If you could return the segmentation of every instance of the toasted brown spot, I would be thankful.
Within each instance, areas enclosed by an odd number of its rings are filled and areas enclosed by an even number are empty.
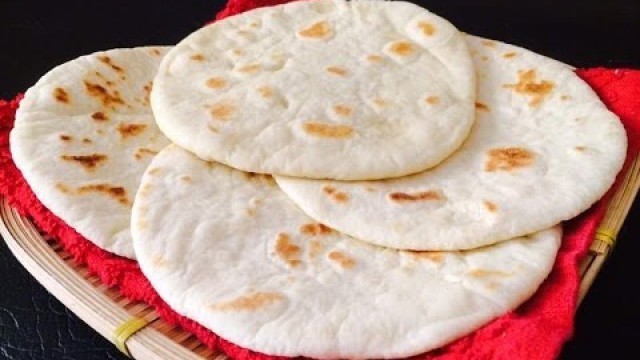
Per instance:
[[[69,142],[73,140],[73,137],[69,135],[67,135],[61,134],[63,135],[59,135],[60,140],[64,141],[65,142]]]
[[[493,48],[497,45],[495,41],[489,40],[484,40],[480,42],[486,47]]]
[[[339,191],[333,187],[327,185],[323,187],[323,192],[332,199],[337,202],[343,203],[349,200],[349,194]]]
[[[303,125],[303,130],[310,135],[318,137],[339,139],[342,138],[347,138],[352,136],[354,131],[352,127],[344,125],[323,123],[312,122],[308,122]]]
[[[321,21],[313,24],[305,28],[298,31],[298,35],[303,38],[322,39],[326,39],[332,35],[332,30],[330,26],[327,21]]]
[[[475,109],[482,111],[489,112],[490,110],[489,106],[483,103],[479,102],[475,102]]]
[[[91,118],[97,121],[106,121],[110,118],[103,112],[94,112],[91,116]]]
[[[413,44],[407,41],[395,41],[389,48],[389,50],[393,53],[399,56],[408,56],[414,53],[415,52],[415,48]]]
[[[571,99],[572,97],[569,95],[563,95],[559,98],[563,101],[566,101]]]
[[[483,201],[484,205],[488,211],[494,213],[497,211],[498,207],[496,204],[490,201],[486,200]]]
[[[251,172],[243,172],[244,177],[249,181],[255,181],[267,184],[267,185],[274,186],[276,185],[275,181],[271,175]]]
[[[134,154],[134,157],[138,160],[142,159],[145,156],[153,156],[157,154],[159,152],[154,150],[146,148],[138,148]]]
[[[413,257],[417,259],[424,259],[432,261],[438,263],[442,262],[444,258],[444,254],[443,252],[431,251],[410,251],[410,250],[406,252],[409,254]]]
[[[211,106],[210,110],[210,114],[214,119],[219,120],[229,120],[232,116],[236,109],[236,107],[229,103],[223,102]]]
[[[162,55],[160,50],[156,48],[152,48],[151,50],[150,48],[150,51],[153,55],[158,56]]]
[[[232,300],[211,305],[209,305],[209,309],[216,311],[256,311],[268,306],[284,300],[284,296],[280,293],[276,292],[253,292],[251,293]]]
[[[210,124],[207,124],[207,129],[212,132],[217,134],[218,132],[219,134],[219,129],[216,127]]]
[[[348,74],[347,70],[341,67],[335,66],[330,66],[326,68],[326,71],[332,74],[337,76],[344,77]]]
[[[393,192],[388,194],[389,199],[393,201],[402,203],[406,202],[429,201],[434,201],[443,200],[444,198],[440,191],[432,190],[427,190],[429,191],[424,191],[412,193],[397,192]]]
[[[121,67],[113,63],[112,59],[108,56],[106,55],[102,55],[104,56],[98,56],[99,61],[100,61],[112,68],[115,71],[119,73],[124,73],[124,69]]]
[[[375,63],[380,63],[383,59],[383,57],[379,55],[375,54],[370,54],[372,55],[368,55],[366,59],[370,62]]]
[[[324,245],[319,241],[314,239],[310,241],[310,246],[309,250],[308,255],[311,260],[313,260],[318,257],[318,256],[322,251],[324,247]]]
[[[502,55],[504,57],[502,58],[510,59],[518,55],[517,54],[516,52],[507,52]]]
[[[344,105],[335,105],[333,108],[334,112],[339,115],[344,117],[348,117],[349,116],[352,114],[353,110],[351,107]]]
[[[192,181],[192,177],[187,175],[183,175],[179,177],[180,180],[184,182],[190,182]]]
[[[91,144],[93,141],[91,139],[87,138],[83,138],[82,141],[85,144]]]
[[[327,185],[323,187],[323,189],[324,193],[328,195],[334,194],[336,191],[336,189],[334,187]]]
[[[298,258],[301,251],[300,247],[292,242],[288,234],[284,233],[279,233],[277,236],[275,248],[275,253],[283,260],[288,264],[293,267],[300,266],[301,262]]]
[[[483,278],[491,276],[502,276],[500,277],[510,276],[511,274],[506,272],[493,270],[478,268],[476,269],[470,270],[469,275],[476,278]]]
[[[503,87],[512,89],[517,93],[531,97],[530,106],[535,107],[539,105],[553,90],[555,86],[553,82],[546,80],[536,81],[537,75],[535,68],[525,71],[520,71],[518,75],[519,79],[517,83],[503,85]]]
[[[375,98],[373,101],[374,104],[379,107],[383,107],[387,105],[387,101],[381,98]]]
[[[61,102],[65,104],[67,104],[71,101],[69,95],[63,88],[58,87],[54,89],[53,94],[54,98],[59,102]]]
[[[83,167],[88,171],[92,171],[96,169],[96,168],[107,160],[107,155],[101,154],[92,154],[88,155],[62,155],[61,158],[62,160],[74,162],[79,165]]]
[[[103,106],[112,107],[116,105],[124,105],[125,103],[120,94],[117,90],[111,92],[102,86],[98,84],[93,83],[86,81],[84,81],[85,88],[89,95],[95,98],[102,103]]]
[[[150,93],[151,93],[153,86],[153,82],[149,82],[143,86],[143,95],[144,93],[143,102],[145,104],[149,104]]]
[[[161,168],[159,168],[155,167],[157,168],[152,168],[147,171],[148,174],[152,175],[156,175],[160,173],[162,171]]]
[[[109,185],[110,184],[94,184],[81,186],[74,190],[70,188],[64,184],[59,183],[55,185],[57,189],[66,194],[72,194],[83,195],[89,193],[98,193],[109,196],[120,203],[124,205],[129,205],[129,200],[127,196],[126,190],[122,187]]]
[[[191,55],[190,58],[192,60],[200,62],[205,60],[205,56],[201,54],[193,54],[195,55]]]
[[[250,74],[255,73],[261,70],[262,66],[259,64],[248,64],[250,65],[246,65],[239,68],[238,71],[244,73],[248,73]]]
[[[488,157],[485,167],[485,171],[491,172],[500,171],[511,171],[519,168],[523,168],[531,165],[534,160],[534,154],[529,150],[522,148],[511,147],[509,148],[498,148],[489,150]]]
[[[439,97],[437,96],[428,96],[425,100],[426,103],[431,105],[435,105],[439,103],[440,101]]]
[[[259,22],[255,21],[252,22],[248,25],[253,28],[258,28],[262,25]]]
[[[333,261],[340,265],[342,268],[349,269],[355,266],[356,263],[354,259],[343,253],[339,251],[335,250],[328,253],[328,258]]]
[[[436,32],[436,27],[432,24],[428,22],[424,21],[422,21],[418,23],[418,27],[422,30],[423,34],[427,36],[433,36]]]
[[[334,233],[334,230],[320,223],[310,223],[308,224],[304,224],[299,228],[300,234],[313,236],[326,235]]]
[[[274,93],[273,89],[271,87],[267,86],[262,86],[258,88],[257,89],[258,93],[264,98],[269,98],[273,97]]]
[[[576,146],[574,149],[579,152],[584,152],[587,148],[584,146]]]
[[[236,48],[232,50],[232,52],[234,55],[239,56],[244,55],[244,50],[239,48]]]
[[[137,136],[143,132],[144,132],[148,125],[144,124],[130,124],[120,123],[118,126],[117,130],[123,138]]]
[[[223,88],[227,85],[227,81],[224,78],[220,77],[212,77],[208,79],[207,79],[205,83],[206,86],[213,89],[219,89]]]
[[[485,55],[483,55],[482,57],[481,55],[481,60],[484,61],[488,61],[489,59],[489,57]]]

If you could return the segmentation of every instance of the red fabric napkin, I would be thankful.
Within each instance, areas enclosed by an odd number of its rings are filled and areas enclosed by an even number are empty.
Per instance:
[[[604,212],[609,195],[577,218],[565,223],[563,242],[552,272],[534,297],[517,309],[497,319],[471,334],[445,347],[414,357],[427,360],[474,359],[510,360],[515,359],[550,360],[557,357],[563,344],[572,335],[579,283],[578,262],[584,257]],[[92,273],[97,274],[104,284],[118,288],[123,295],[133,300],[142,301],[156,308],[161,317],[170,323],[179,325],[196,336],[213,350],[221,350],[234,359],[253,360],[264,360],[277,358],[245,349],[224,340],[195,322],[176,313],[160,298],[143,275],[135,261],[122,258],[104,251],[91,243],[54,215],[39,202],[13,163],[9,149],[9,133],[13,126],[15,112],[23,96],[19,95],[10,101],[0,100],[0,191],[21,214],[30,217],[40,229],[58,240],[78,263],[87,265]],[[597,69],[577,70],[577,74],[590,84],[611,110],[617,113],[623,121],[629,136],[628,160],[636,155],[640,144],[640,71]],[[231,0],[223,11],[218,14],[218,19],[257,7],[287,2],[280,0]]]

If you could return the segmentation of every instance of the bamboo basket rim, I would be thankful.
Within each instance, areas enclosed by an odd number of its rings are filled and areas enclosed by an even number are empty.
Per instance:
[[[220,352],[214,352],[201,343],[195,336],[162,320],[152,307],[141,302],[130,301],[113,288],[103,285],[98,277],[90,274],[86,266],[75,263],[70,255],[54,240],[45,236],[27,219],[10,206],[6,198],[0,196],[0,233],[10,249],[18,260],[37,281],[80,318],[109,341],[114,342],[113,335],[117,328],[131,319],[142,318],[148,323],[125,340],[128,351],[135,359],[209,359],[224,360],[229,358]],[[640,160],[636,156],[624,175],[618,189],[610,201],[602,224],[615,238],[621,227],[640,187]],[[596,236],[587,255],[580,265],[581,280],[579,294],[579,303],[583,300],[614,245],[610,242],[601,240]]]

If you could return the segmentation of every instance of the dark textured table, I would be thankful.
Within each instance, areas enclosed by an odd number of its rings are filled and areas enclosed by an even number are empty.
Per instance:
[[[0,0],[0,98],[9,98],[33,84],[40,76],[57,64],[90,52],[116,47],[173,44],[211,18],[223,5],[220,0],[153,1],[149,0],[111,1],[48,1]],[[464,31],[521,45],[579,67],[595,66],[640,68],[640,0],[591,1],[587,0],[518,2],[510,0],[461,1],[445,0],[431,1],[421,0],[422,5],[447,18]],[[75,316],[42,288],[17,262],[4,243],[0,241],[0,359],[125,359],[113,346]],[[578,312],[574,339],[565,346],[562,359],[609,358],[619,353],[628,359],[640,358],[640,294],[636,291],[637,257],[640,252],[639,207],[636,203],[619,238],[619,243]]]

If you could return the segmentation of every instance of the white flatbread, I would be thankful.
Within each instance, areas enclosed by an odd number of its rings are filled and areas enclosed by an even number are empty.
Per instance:
[[[379,179],[415,173],[436,165],[460,146],[472,127],[475,85],[472,60],[461,34],[447,21],[415,5],[407,2],[323,0],[313,0],[254,10],[216,22],[195,32],[179,43],[163,60],[151,97],[152,106],[160,128],[173,142],[207,160],[214,160],[245,171],[316,178],[347,180]]]
[[[51,70],[27,91],[16,114],[15,126],[11,133],[11,151],[15,163],[40,201],[56,215],[93,243],[106,250],[128,258],[134,258],[130,232],[130,208],[141,177],[154,154],[167,145],[168,141],[157,128],[148,101],[149,92],[162,57],[169,48],[163,47],[143,47],[131,49],[118,49],[95,53],[72,60]]]
[[[343,232],[372,243],[400,249],[429,250],[452,250],[473,248],[541,230],[576,216],[600,198],[612,184],[623,163],[626,149],[626,134],[617,116],[606,109],[595,93],[568,67],[556,61],[515,46],[470,36],[466,40],[474,56],[478,81],[476,122],[469,138],[460,149],[436,168],[412,176],[385,181],[357,182],[318,181],[279,177],[275,178],[281,188],[311,217]]]
[[[517,306],[532,294],[550,271],[560,242],[560,227],[473,251],[444,253],[414,253],[376,247],[341,234],[315,222],[296,207],[267,175],[244,173],[219,164],[206,162],[172,144],[155,157],[144,176],[133,207],[132,230],[136,254],[141,268],[161,297],[176,311],[200,323],[222,337],[240,346],[272,355],[303,356],[325,359],[406,357],[436,348],[464,335]]]

